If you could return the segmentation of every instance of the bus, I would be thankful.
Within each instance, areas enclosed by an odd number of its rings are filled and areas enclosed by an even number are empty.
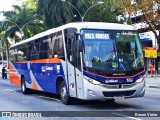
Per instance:
[[[61,100],[63,104],[71,104],[73,99],[76,98],[83,100],[96,100],[113,101],[118,98],[128,98],[143,97],[145,92],[145,72],[144,67],[143,52],[139,38],[138,34],[133,26],[121,24],[112,23],[94,22],[80,22],[76,23],[69,23],[65,25],[45,31],[34,36],[28,39],[16,43],[10,47],[10,61],[9,65],[10,77],[10,83],[21,87],[22,93],[25,94],[29,93],[33,90],[43,91],[59,95]]]

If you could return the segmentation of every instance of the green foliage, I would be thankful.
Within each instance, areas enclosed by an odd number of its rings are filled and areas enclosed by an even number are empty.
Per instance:
[[[94,4],[97,4],[97,0],[65,0],[66,2],[59,0],[39,0],[37,1],[38,7],[38,14],[42,15],[44,20],[44,22],[47,27],[47,29],[56,27],[70,22],[74,22],[81,21],[81,15],[83,18],[84,14],[86,14],[84,19],[84,21],[97,22],[106,22],[119,23],[123,23],[124,21],[128,21],[128,19],[126,19],[124,15],[124,11],[126,6],[125,4],[116,0],[103,0],[104,2],[104,4],[100,4],[96,5]],[[118,20],[117,18],[120,14],[123,18],[124,19]],[[90,10],[86,13],[86,12],[90,7]],[[96,6],[92,7],[91,6],[95,5]],[[79,13],[77,11],[78,9]],[[80,12],[80,16],[79,14]]]
[[[116,3],[119,1],[115,0],[104,0],[104,3],[102,4],[97,5],[92,8],[89,11],[86,16],[85,21],[101,22],[105,22],[118,23],[123,23],[125,20],[124,11],[124,7],[126,7],[119,4],[121,3]],[[124,18],[119,20],[117,17],[120,16],[121,14],[121,18]],[[91,5],[96,4],[96,0],[95,2]]]
[[[8,21],[12,21],[18,25],[21,28],[27,23],[30,21],[43,21],[43,25],[39,22],[31,22],[24,27],[23,30],[23,34],[24,34],[23,38],[27,38],[32,36],[46,29],[54,28],[67,23],[72,22],[82,21],[81,17],[85,15],[84,21],[95,22],[107,22],[118,23],[122,23],[129,20],[124,17],[124,11],[125,7],[124,3],[120,2],[116,0],[103,0],[105,4],[94,5],[97,4],[97,0],[66,0],[66,2],[59,0],[27,0],[21,5],[23,6],[18,6],[16,5],[12,7],[14,7],[14,11],[10,11],[4,12],[4,16],[6,16],[6,19],[3,25],[3,28],[6,29],[6,37],[8,36],[13,38],[17,36],[14,34],[18,31],[20,31],[18,27],[14,24],[12,22],[8,22]],[[119,20],[116,17],[120,15],[121,15],[123,19]],[[90,10],[86,13],[86,12],[90,7]],[[78,10],[79,12],[76,11]]]
[[[25,0],[22,5],[22,6],[25,5],[26,5],[31,9],[36,11],[37,9],[37,1],[39,0]]]
[[[22,37],[25,39],[34,35],[35,34],[39,33],[40,31],[44,30],[44,27],[42,23],[40,23],[41,18],[36,14],[36,10],[35,10],[31,8],[31,9],[26,5],[19,6],[17,5],[13,5],[14,10],[12,11],[3,12],[3,14],[6,18],[3,23],[3,26],[2,26],[5,31],[6,29],[5,36],[5,37],[16,38],[16,32],[20,32],[20,28],[22,31],[24,36]]]
[[[38,0],[38,13],[41,15],[43,15],[44,22],[49,30],[49,28],[51,28],[55,27],[71,22],[77,21],[81,21],[81,18],[76,9],[72,7],[75,6],[77,8],[80,13],[84,12],[87,7],[88,4],[89,3],[84,0],[76,0],[78,1],[72,0],[70,0],[66,1],[69,3],[64,2],[63,2],[59,0],[58,1],[56,0]],[[72,6],[69,4],[67,4],[70,3],[74,6]]]

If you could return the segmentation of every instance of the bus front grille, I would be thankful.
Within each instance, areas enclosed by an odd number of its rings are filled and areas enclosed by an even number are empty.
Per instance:
[[[103,92],[103,95],[106,97],[116,97],[122,96],[126,97],[124,96],[128,97],[126,96],[132,96],[135,92],[137,90],[132,90],[130,91],[120,91],[116,92],[118,91],[114,92]]]
[[[134,83],[132,84],[122,84],[118,85],[120,84],[115,85],[103,84],[101,84],[102,87],[110,89],[117,89],[124,88],[124,89],[133,87],[137,84]],[[118,86],[122,85],[121,86],[121,87]]]

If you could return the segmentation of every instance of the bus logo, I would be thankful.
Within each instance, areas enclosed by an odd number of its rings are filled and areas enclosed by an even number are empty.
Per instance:
[[[70,84],[70,89],[73,93],[75,90],[75,89],[74,85],[75,87],[74,82],[73,82],[71,83]]]
[[[41,70],[43,71],[41,72],[46,72],[46,66],[42,66]]]
[[[117,83],[119,81],[117,80],[112,79],[110,80],[106,80],[105,83]]]
[[[53,67],[46,66],[42,66],[41,71],[42,69],[42,72],[50,71],[53,70]]]

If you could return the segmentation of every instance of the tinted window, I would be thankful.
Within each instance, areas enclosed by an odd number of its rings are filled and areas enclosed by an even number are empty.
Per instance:
[[[11,49],[10,50],[10,61],[14,63],[15,61],[16,63],[17,55],[17,49],[13,48]]]
[[[47,38],[48,37],[44,37],[42,38],[41,39],[40,48],[39,59],[47,59],[48,58],[47,47],[47,40],[46,42]]]
[[[54,58],[54,57],[62,59],[64,59],[64,47],[63,40],[62,31],[61,31],[54,33],[48,36],[47,42],[48,44],[48,57],[50,58]]]
[[[39,39],[34,41],[33,40],[33,44],[32,42],[30,47],[33,48],[31,49],[30,58],[31,60],[35,60],[39,59],[39,52],[40,40]]]

